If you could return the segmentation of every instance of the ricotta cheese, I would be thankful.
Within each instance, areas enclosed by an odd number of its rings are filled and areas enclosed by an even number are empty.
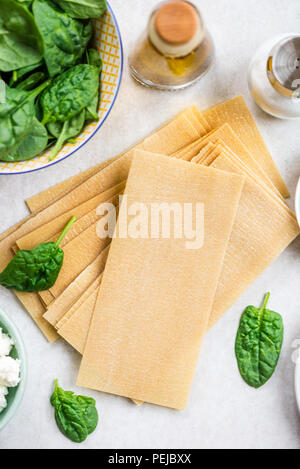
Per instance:
[[[0,327],[0,356],[7,356],[9,355],[14,344],[14,342],[8,335],[4,333],[2,329]]]
[[[8,390],[7,387],[3,386],[0,386],[0,413],[5,409],[7,405],[6,396],[8,394]]]
[[[19,384],[20,380],[19,373],[20,375],[20,361],[16,360],[9,356],[0,356],[0,386],[15,387]]]

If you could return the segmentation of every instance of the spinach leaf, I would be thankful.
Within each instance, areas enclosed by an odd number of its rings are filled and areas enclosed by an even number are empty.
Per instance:
[[[25,103],[19,110],[17,106],[25,96],[25,92],[18,90],[13,90],[6,86],[6,99],[4,103],[0,104],[0,161],[6,156],[16,147],[24,136],[28,133],[33,119],[34,111],[32,107],[32,103],[30,101]]]
[[[25,7],[29,9],[30,9],[31,6],[33,2],[33,0],[16,0],[17,2],[21,4]]]
[[[0,104],[5,104],[6,100],[6,84],[3,79],[0,78]]]
[[[45,82],[33,91],[27,92],[21,90],[10,88],[6,85],[6,99],[5,103],[0,104],[0,160],[6,157],[19,146],[23,138],[30,134],[33,120],[35,116],[35,106],[34,102],[36,97],[48,86],[49,82]]]
[[[99,18],[106,12],[107,8],[106,1],[104,0],[55,0],[58,5],[70,16],[74,18],[86,19],[91,18]]]
[[[88,433],[89,434],[93,433],[96,428],[97,427],[99,418],[98,417],[98,413],[96,408],[96,404],[95,399],[84,396],[75,396],[76,399],[82,410]]]
[[[91,48],[87,50],[87,63],[97,68],[99,72],[100,73],[101,73],[103,65],[103,63],[100,56],[98,51],[95,49]]]
[[[35,0],[33,4],[33,11],[36,22],[44,41],[45,49],[45,54],[44,56],[50,77],[60,74],[65,70],[76,64],[83,54],[92,36],[93,31],[91,22],[83,23],[77,20],[71,18],[66,14],[60,11],[51,1],[45,0]]]
[[[73,398],[73,392],[65,392],[62,388],[58,387],[58,382],[56,379],[54,392],[52,395],[50,401],[55,408],[55,419],[58,427],[62,434],[74,442],[79,443],[85,441],[88,435],[88,433],[85,421],[81,407],[77,400]]]
[[[29,135],[24,138],[24,139],[16,149],[12,151],[12,153],[4,157],[2,157],[2,161],[10,162],[21,161],[29,160],[40,154],[47,147],[48,141],[48,134],[46,129],[34,116],[32,123],[31,131]]]
[[[30,91],[32,90],[43,81],[45,81],[46,76],[44,72],[40,71],[32,74],[22,81],[15,86],[15,88],[26,91]]]
[[[44,63],[43,59],[42,61],[41,59],[40,61],[36,63],[26,67],[21,68],[18,70],[13,71],[13,73],[9,82],[9,86],[12,87],[17,83],[24,77],[30,73],[31,72],[41,67]]]
[[[281,316],[277,313],[266,309],[270,294],[268,293],[265,298],[262,308],[257,308],[253,306],[249,306],[245,311],[242,316],[236,340],[235,349],[239,370],[246,383],[253,387],[258,388],[264,385],[270,379],[274,372],[278,362],[283,342],[283,321]]]
[[[89,49],[87,55],[87,61],[89,65],[93,65],[94,66],[98,69],[99,77],[99,84],[98,89],[89,105],[87,106],[86,111],[86,121],[87,121],[99,120],[98,111],[98,107],[100,99],[100,92],[101,88],[100,77],[102,70],[103,64],[100,56],[98,52],[94,49]]]
[[[28,10],[19,3],[14,0],[0,0],[0,9],[1,13],[0,20],[0,71],[8,72],[37,63],[43,56],[44,51],[43,42],[32,15]]]
[[[50,84],[50,79],[41,85],[37,88],[28,92],[27,92],[6,86],[6,98],[5,102],[0,107],[0,117],[4,117],[8,114],[15,112],[23,107],[26,103],[33,103],[35,99]]]
[[[83,110],[77,115],[76,115],[69,120],[63,123],[57,122],[53,122],[48,124],[48,129],[52,135],[58,139],[50,155],[49,160],[52,161],[57,155],[61,149],[65,142],[69,141],[73,137],[77,136],[81,131],[84,125],[85,119],[85,110]]]
[[[33,119],[35,115],[34,99],[47,87],[49,83],[45,82],[33,91],[27,92],[6,86],[6,99],[5,103],[0,104],[0,160],[4,158],[17,148],[21,142],[23,138],[30,134]]]
[[[35,112],[36,118],[40,121],[42,121],[43,116],[43,112],[41,107],[40,102],[41,95],[39,95],[35,102]]]
[[[87,64],[80,64],[68,70],[58,77],[54,79],[49,87],[41,96],[40,103],[43,110],[43,118],[42,122],[44,125],[50,122],[64,122],[68,120],[81,112],[84,108],[88,106],[96,93],[98,89],[99,81],[98,70],[94,67]]]
[[[37,292],[47,290],[54,285],[62,268],[64,256],[64,252],[59,246],[64,237],[77,218],[72,217],[60,236],[56,243],[50,242],[41,244],[32,250],[20,250],[0,275],[0,284],[8,289],[12,289],[23,292]]]
[[[99,119],[98,111],[99,99],[99,93],[97,92],[94,96],[92,100],[86,109],[86,120],[87,122],[92,121],[98,121]]]
[[[58,386],[58,382],[56,379],[55,384],[55,388],[50,400],[55,409],[55,420],[60,431],[68,438],[72,441],[79,443],[85,441],[88,435],[92,433],[96,429],[98,422],[98,413],[95,404],[96,404],[94,399],[83,396],[78,396],[70,391],[65,391]]]

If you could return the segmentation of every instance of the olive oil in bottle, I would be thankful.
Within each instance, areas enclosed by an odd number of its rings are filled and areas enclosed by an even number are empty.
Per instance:
[[[179,90],[191,85],[205,75],[213,63],[215,54],[213,41],[204,24],[201,14],[193,4],[187,1],[172,1],[168,0],[158,5],[151,15],[146,32],[139,40],[129,59],[130,70],[133,77],[140,83],[146,86],[163,90]]]

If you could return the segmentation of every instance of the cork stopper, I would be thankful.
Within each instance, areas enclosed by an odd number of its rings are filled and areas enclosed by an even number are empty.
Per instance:
[[[177,45],[180,44],[184,44],[192,40],[196,33],[199,26],[199,18],[196,10],[190,4],[183,1],[170,1],[161,7],[156,14],[155,21],[155,27],[158,35],[165,41],[171,44]]]

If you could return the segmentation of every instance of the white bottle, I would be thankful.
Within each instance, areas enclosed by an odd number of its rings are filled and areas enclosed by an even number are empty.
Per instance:
[[[266,42],[258,51],[252,61],[249,70],[248,81],[250,90],[255,101],[264,111],[276,117],[283,119],[296,119],[300,118],[300,36],[296,34],[284,34],[276,37]]]

